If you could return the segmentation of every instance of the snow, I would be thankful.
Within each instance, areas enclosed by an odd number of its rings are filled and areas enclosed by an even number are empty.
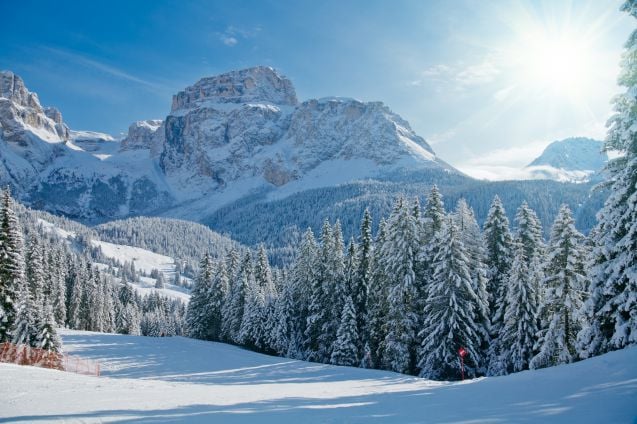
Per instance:
[[[170,284],[174,278],[176,267],[174,259],[171,257],[155,253],[145,249],[124,245],[115,244],[98,240],[92,240],[91,242],[94,247],[100,247],[103,255],[108,258],[116,260],[123,264],[125,262],[132,262],[137,271],[142,271],[149,275],[153,269],[156,269],[164,274],[166,282],[163,289],[159,289],[155,288],[156,279],[141,276],[140,281],[129,282],[136,292],[143,296],[155,292],[173,299],[178,299],[184,302],[188,302],[190,298],[189,290]]]
[[[0,409],[0,421],[23,422],[59,421],[78,422],[181,422],[266,423],[361,422],[539,422],[590,423],[631,422],[637,418],[637,348],[626,349],[574,364],[494,378],[486,378],[457,383],[435,382],[388,372],[324,365],[262,355],[228,345],[182,338],[153,338],[61,330],[66,352],[84,358],[101,361],[102,377],[94,377],[37,368],[0,363],[0,397],[4,406]]]
[[[50,233],[54,233],[64,239],[75,238],[76,234],[73,232],[68,231],[58,227],[51,223],[40,218],[38,218],[37,221],[40,226],[46,231]]]
[[[174,259],[168,256],[158,254],[142,248],[115,244],[97,240],[92,240],[93,246],[100,248],[105,257],[118,260],[123,263],[124,261],[133,262],[136,270],[141,270],[148,274],[154,269],[158,270],[165,273],[174,273],[175,269]]]
[[[145,249],[124,245],[115,244],[98,240],[91,240],[92,245],[100,248],[104,257],[116,260],[123,264],[126,262],[133,262],[136,270],[149,274],[154,268],[163,273],[166,281],[163,289],[159,289],[155,288],[156,279],[141,276],[140,281],[129,282],[136,292],[143,296],[156,292],[164,296],[186,302],[190,300],[190,291],[181,287],[171,284],[174,279],[176,268],[175,260],[171,257],[155,253]],[[76,237],[75,233],[63,229],[56,226],[52,223],[38,217],[38,224],[46,231],[50,233],[54,233],[64,239],[72,239]],[[101,271],[108,269],[108,265],[99,263],[95,263]],[[189,282],[192,282],[189,278],[181,277]]]

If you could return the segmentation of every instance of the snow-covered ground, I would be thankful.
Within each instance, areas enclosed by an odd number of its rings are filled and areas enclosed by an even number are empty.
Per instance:
[[[630,423],[637,418],[637,348],[623,350],[571,365],[495,378],[488,378],[460,383],[433,382],[388,372],[322,365],[256,354],[233,346],[181,338],[151,338],[62,330],[66,352],[102,362],[103,376],[98,378],[29,367],[0,364],[0,422],[101,422],[108,421],[153,423],[164,422],[274,423],[351,422],[367,423],[440,422],[448,423],[507,422]]]

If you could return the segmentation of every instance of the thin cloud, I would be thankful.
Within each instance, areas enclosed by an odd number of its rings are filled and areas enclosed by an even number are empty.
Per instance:
[[[223,35],[221,37],[222,42],[227,46],[232,47],[239,43],[238,41],[235,37]]]
[[[164,88],[153,82],[142,79],[113,66],[109,65],[103,63],[79,54],[65,50],[49,47],[42,47],[44,50],[70,60],[76,64],[82,66],[95,69],[116,78],[131,82],[156,90]]]
[[[438,64],[425,69],[421,74],[422,78],[454,85],[460,88],[464,88],[483,85],[494,81],[501,71],[490,58],[486,58],[480,62],[467,65],[465,64],[450,65],[444,64]]]
[[[253,28],[246,28],[230,25],[222,32],[217,34],[221,42],[225,45],[229,47],[233,47],[239,44],[240,40],[244,40],[256,37],[261,31],[261,27],[257,26]]]

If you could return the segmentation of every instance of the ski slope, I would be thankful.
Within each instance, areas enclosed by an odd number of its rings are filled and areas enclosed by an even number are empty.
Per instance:
[[[637,418],[637,348],[627,349],[570,365],[501,377],[454,383],[434,382],[388,372],[331,366],[260,355],[232,346],[183,338],[150,338],[63,330],[62,335],[67,353],[101,361],[103,377],[91,377],[51,370],[0,364],[0,422],[130,422],[153,423],[171,422],[268,423],[428,423],[524,422],[597,423],[631,423]]]

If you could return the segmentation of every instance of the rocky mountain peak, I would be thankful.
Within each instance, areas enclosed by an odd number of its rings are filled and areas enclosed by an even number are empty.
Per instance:
[[[528,165],[529,167],[534,166],[546,165],[565,170],[587,170],[596,171],[602,169],[608,160],[607,154],[602,151],[603,142],[588,138],[580,137],[576,137],[553,142],[547,146],[541,155]]]
[[[4,97],[21,106],[33,108],[40,112],[42,111],[37,94],[29,92],[25,85],[23,80],[17,75],[10,71],[0,71],[0,97]]]
[[[203,78],[196,83],[173,96],[172,111],[194,108],[207,101],[215,103],[270,103],[278,105],[288,105],[293,106],[298,103],[294,87],[290,80],[282,76],[271,67],[260,66],[234,71],[211,77]]]

